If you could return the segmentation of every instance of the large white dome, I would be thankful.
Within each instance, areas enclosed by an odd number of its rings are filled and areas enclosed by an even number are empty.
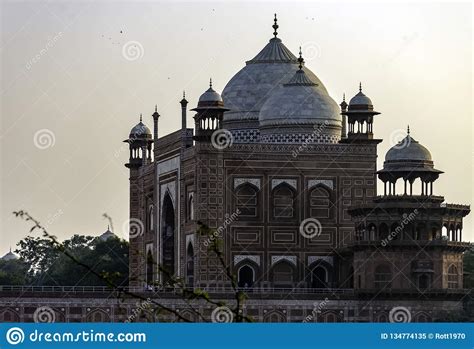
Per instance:
[[[261,140],[265,142],[299,143],[310,137],[317,143],[337,143],[340,139],[341,135],[342,119],[339,106],[328,94],[326,90],[310,79],[302,69],[297,71],[289,82],[273,92],[262,107],[259,114],[260,134]]]
[[[272,38],[269,42],[256,57],[251,60],[246,62],[246,66],[239,71],[228,83],[224,89],[222,95],[225,105],[231,110],[224,114],[224,122],[232,122],[241,121],[248,122],[252,120],[257,121],[260,110],[263,105],[272,93],[290,80],[298,69],[298,63],[297,59],[279,38]],[[311,78],[311,80],[317,83],[320,89],[326,91],[325,87],[317,77],[309,69],[304,68],[305,73]]]

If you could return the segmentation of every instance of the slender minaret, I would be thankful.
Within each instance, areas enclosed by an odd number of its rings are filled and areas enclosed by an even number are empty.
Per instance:
[[[157,157],[158,145],[157,147],[158,141],[158,120],[160,116],[158,112],[157,111],[157,105],[155,105],[155,110],[153,114],[152,115],[154,122],[153,145],[154,143],[154,158],[156,162]]]
[[[345,100],[345,92],[343,95],[343,100],[340,105],[341,106],[342,116],[342,124],[341,139],[346,139],[347,137],[347,125],[345,112],[347,111],[347,106],[348,106]]]
[[[183,136],[184,137],[186,137],[187,121],[187,114],[186,109],[188,102],[185,97],[185,91],[183,91],[183,97],[181,101],[180,101],[182,112],[182,130],[184,131]]]

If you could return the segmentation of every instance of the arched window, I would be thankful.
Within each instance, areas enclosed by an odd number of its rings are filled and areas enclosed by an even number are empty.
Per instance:
[[[272,192],[273,218],[278,219],[286,219],[295,217],[295,204],[294,200],[295,194],[294,190],[286,184],[282,183],[275,188]]]
[[[279,312],[273,311],[265,316],[264,321],[265,322],[272,322],[276,323],[281,322],[286,322],[285,316]]]
[[[187,216],[188,220],[192,221],[193,219],[194,221],[194,195],[192,194],[191,193],[188,200],[187,211],[188,215]]]
[[[242,266],[241,266],[238,271],[238,286],[242,288],[251,288],[253,285],[255,281],[255,273],[254,269],[250,266],[246,264]]]
[[[375,269],[374,281],[374,285],[376,289],[380,289],[384,288],[389,287],[391,286],[391,282],[392,276],[390,267],[388,265],[382,264],[383,265],[378,265]]]
[[[194,250],[191,241],[188,245],[186,257],[187,260],[186,265],[186,281],[187,287],[193,288],[194,284]]]
[[[323,317],[323,321],[327,323],[331,323],[338,322],[337,315],[335,313],[331,312],[326,312],[328,313],[323,314],[322,319]]]
[[[148,285],[152,285],[153,283],[153,266],[154,262],[153,259],[152,252],[149,250],[147,254],[146,265],[146,284]]]
[[[109,322],[110,320],[109,316],[104,312],[101,310],[94,310],[96,311],[92,311],[87,318],[87,322]]]
[[[152,205],[149,206],[148,215],[148,227],[149,231],[153,231],[154,229],[154,206]]]
[[[417,313],[414,318],[414,322],[428,322],[430,321],[430,317],[424,312],[419,312],[421,313]]]
[[[311,282],[312,288],[328,288],[329,275],[328,271],[326,267],[322,265],[318,265],[312,269],[311,278]]]
[[[453,289],[457,289],[459,286],[459,277],[457,268],[455,265],[451,265],[448,269],[448,288]]]
[[[283,262],[276,263],[272,268],[272,275],[273,286],[276,288],[292,288],[293,286],[294,274],[294,270],[292,265],[287,262]]]
[[[430,288],[431,280],[431,279],[430,275],[426,274],[422,274],[418,276],[418,288],[421,289],[426,289]]]
[[[330,194],[328,190],[321,186],[316,186],[310,193],[310,201],[309,205],[310,209],[309,216],[319,218],[331,218],[331,201]]]
[[[3,321],[1,322],[13,322],[13,317],[11,312],[7,311],[3,313]]]
[[[258,218],[258,189],[254,186],[248,183],[247,183],[238,187],[236,191],[236,209],[240,211],[239,217],[252,218]]]
[[[161,233],[162,243],[162,267],[167,271],[164,274],[163,281],[165,282],[169,281],[169,276],[174,275],[175,271],[175,262],[174,258],[175,254],[175,213],[172,201],[168,192],[164,197],[162,209]]]

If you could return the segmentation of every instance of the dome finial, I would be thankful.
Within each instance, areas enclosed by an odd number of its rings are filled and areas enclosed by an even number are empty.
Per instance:
[[[410,133],[410,127],[408,124],[407,129],[407,134],[409,137]]]
[[[142,113],[140,113],[140,122],[142,122]]]
[[[359,86],[359,92],[362,92],[362,85],[360,81]]]
[[[275,38],[276,38],[278,34],[277,30],[279,27],[277,23],[277,15],[275,12],[274,17],[274,22],[273,26],[272,26],[274,30],[273,34]]]
[[[299,68],[301,71],[304,63],[304,59],[302,57],[301,45],[299,48],[299,56],[298,60],[299,64]]]
[[[210,78],[210,84],[209,85],[212,90],[212,78]]]

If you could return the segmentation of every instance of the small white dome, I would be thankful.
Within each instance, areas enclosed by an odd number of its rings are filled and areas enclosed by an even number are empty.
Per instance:
[[[215,91],[211,86],[208,90],[207,90],[200,96],[199,101],[200,102],[223,102],[223,100],[220,94]]]

